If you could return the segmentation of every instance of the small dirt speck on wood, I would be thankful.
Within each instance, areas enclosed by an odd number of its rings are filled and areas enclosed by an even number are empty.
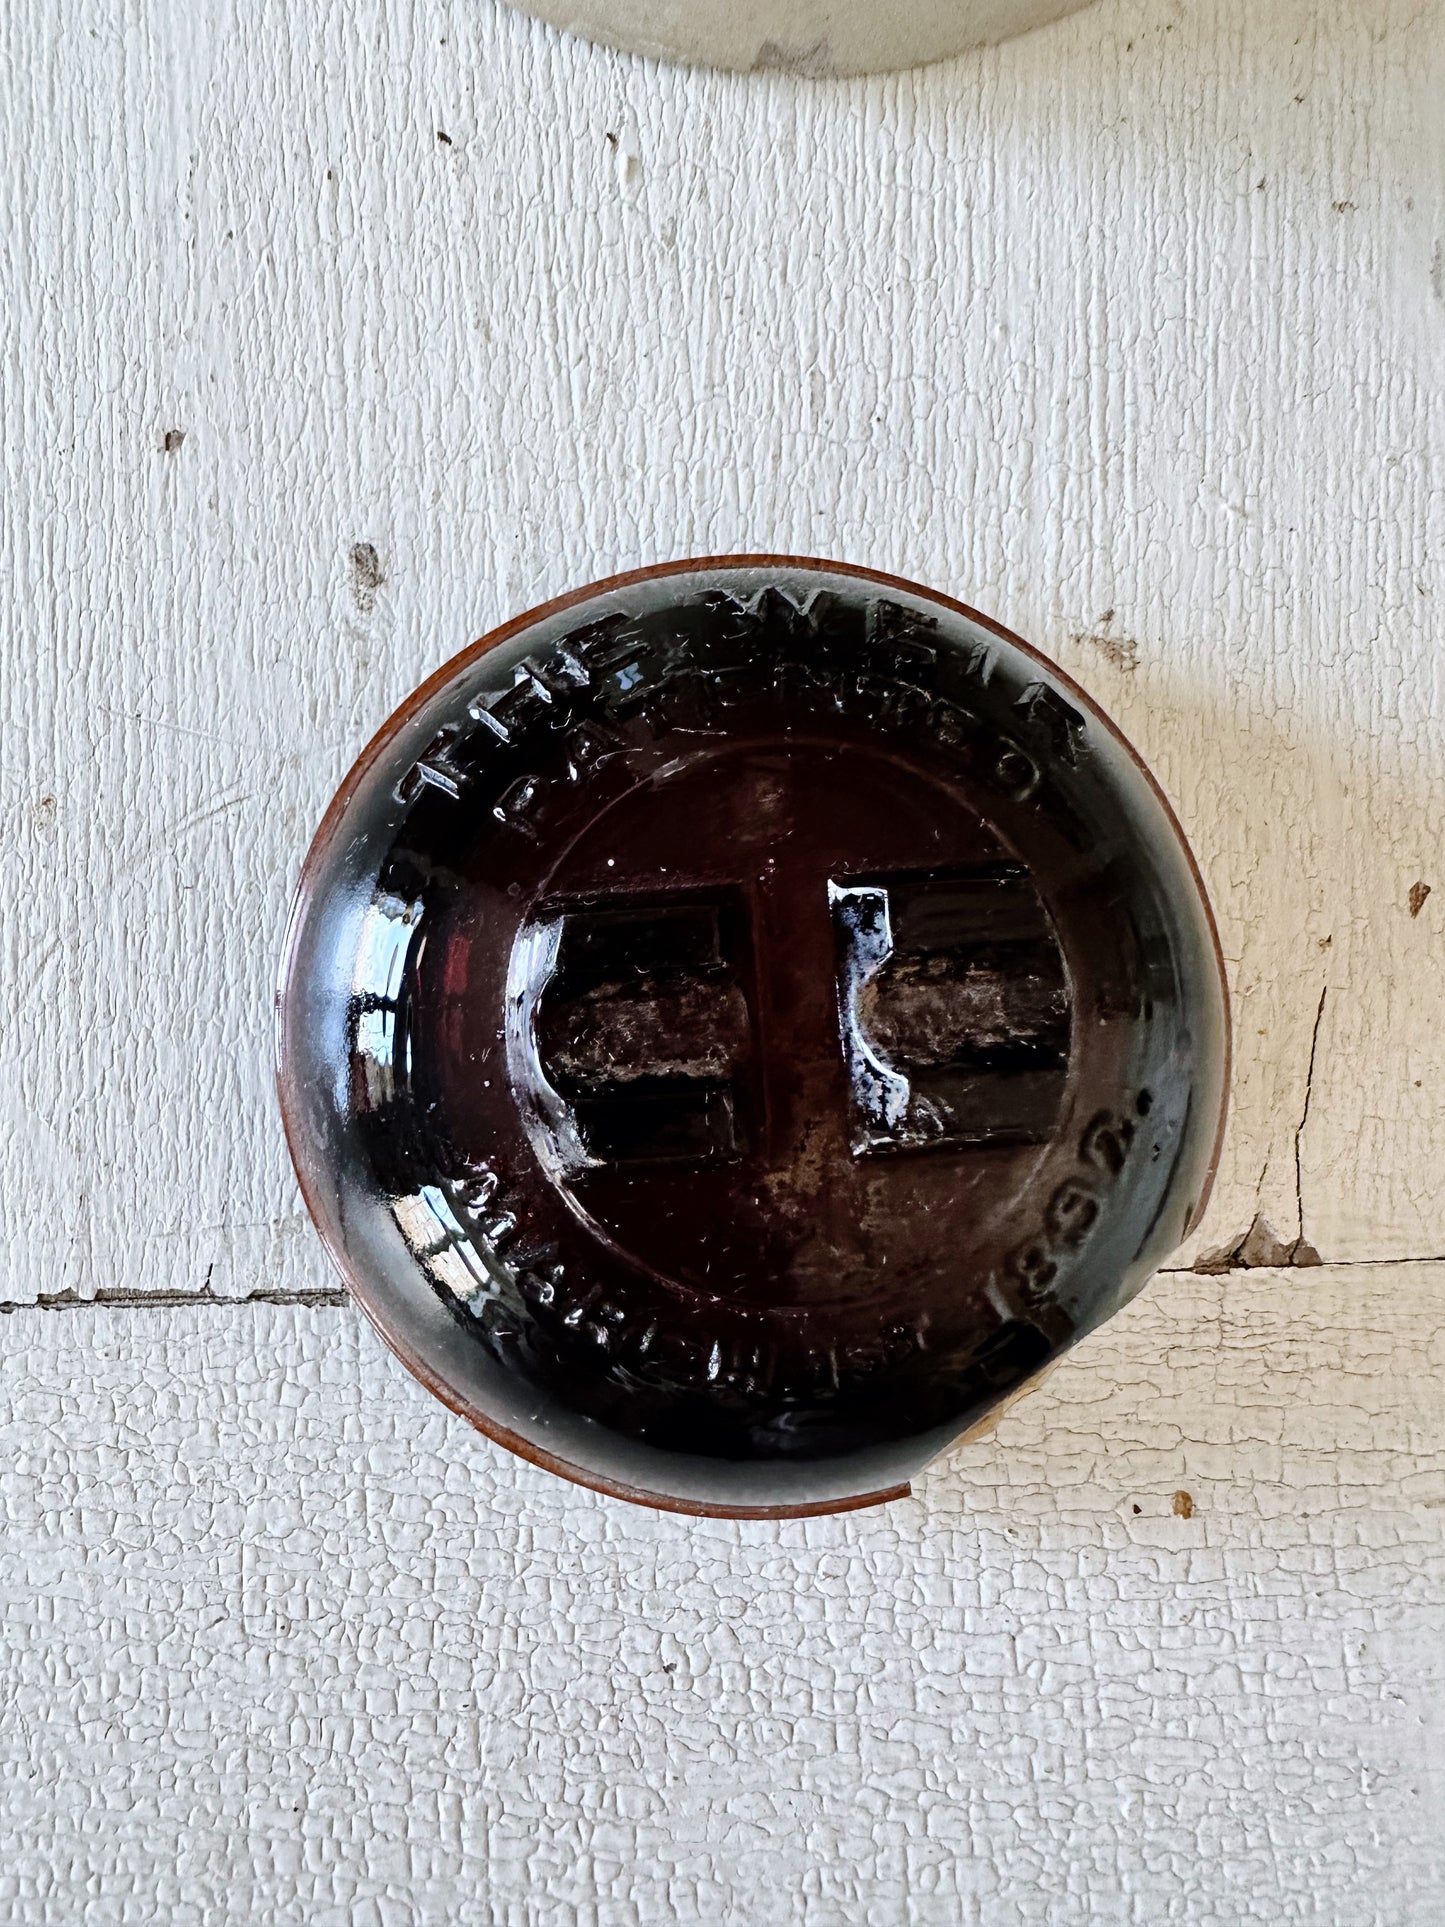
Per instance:
[[[1412,885],[1408,894],[1409,912],[1412,918],[1417,918],[1426,900],[1431,893],[1431,886],[1420,880]]]
[[[1172,1509],[1174,1515],[1186,1519],[1193,1518],[1195,1509],[1192,1496],[1188,1491],[1180,1489],[1173,1494]]]
[[[351,549],[352,590],[358,606],[364,614],[374,606],[376,592],[384,583],[386,579],[377,548],[371,542],[357,542]]]
[[[179,428],[170,428],[164,432],[161,445],[163,452],[169,455],[174,454],[179,450],[186,437],[186,431]]]
[[[1138,668],[1140,659],[1138,643],[1131,637],[1108,633],[1116,611],[1111,607],[1097,617],[1090,628],[1075,632],[1071,638],[1076,644],[1093,646],[1116,668],[1130,674]]]

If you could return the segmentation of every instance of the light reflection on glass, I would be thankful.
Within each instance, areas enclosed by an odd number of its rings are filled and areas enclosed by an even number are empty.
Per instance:
[[[357,997],[394,1003],[400,992],[408,948],[421,920],[423,907],[420,901],[409,901],[386,893],[374,898],[365,915],[359,939],[352,988]]]
[[[435,1281],[467,1305],[496,1290],[496,1283],[483,1251],[478,1249],[453,1211],[444,1193],[434,1185],[423,1185],[416,1193],[397,1196],[391,1199],[391,1212],[411,1251],[425,1266]]]
[[[353,979],[353,1037],[355,1100],[359,1108],[375,1112],[396,1096],[396,1001],[400,994],[410,947],[421,921],[423,904],[382,893],[367,908],[359,937]]]

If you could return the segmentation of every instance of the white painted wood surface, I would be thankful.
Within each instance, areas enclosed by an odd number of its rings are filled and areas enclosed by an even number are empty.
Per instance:
[[[5,1320],[4,1922],[802,1920],[1434,1923],[1441,1913],[1440,1301],[1445,1259],[1445,678],[1439,632],[1445,549],[1445,10],[1438,0],[1111,0],[995,51],[892,80],[830,84],[670,70],[570,42],[487,0],[321,0],[313,7],[18,0],[0,16],[0,151],[5,155],[0,835],[5,1132],[0,1137],[0,1299],[184,1298],[193,1305],[59,1304]],[[1220,914],[1239,1023],[1234,1124],[1211,1216],[1182,1258],[1306,1237],[1331,1268],[1173,1280],[899,1512],[799,1528],[699,1528],[628,1513],[508,1465],[410,1387],[340,1308],[228,1302],[332,1289],[288,1174],[269,1087],[269,1001],[280,920],[308,833],[351,755],[420,676],[487,625],[577,581],[661,556],[732,548],[812,550],[914,574],[1010,622],[1085,680],[1155,764],[1196,845]],[[1190,1522],[1159,1510],[1186,1483],[1204,1501]]]
[[[350,1309],[250,1306],[17,1312],[5,1324],[0,1490],[6,1505],[0,1918],[30,1922],[503,1923],[935,1923],[940,1927],[1189,1922],[1436,1927],[1445,1886],[1444,1440],[1439,1423],[1439,1268],[1388,1265],[1312,1273],[1308,1314],[1289,1273],[1170,1280],[1145,1296],[1004,1420],[994,1443],[961,1448],[905,1504],[786,1526],[687,1521],[580,1494],[470,1435],[402,1375]]]

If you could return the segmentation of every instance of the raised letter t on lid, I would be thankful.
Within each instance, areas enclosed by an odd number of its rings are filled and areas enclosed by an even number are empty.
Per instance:
[[[558,1472],[624,1497],[705,1513],[786,1516],[891,1497],[933,1456],[1134,1295],[1198,1217],[1218,1153],[1227,1084],[1228,1023],[1219,945],[1198,873],[1164,796],[1118,731],[1078,687],[1029,646],[956,602],[891,578],[815,561],[744,556],[661,567],[585,589],[509,624],[447,665],[391,718],[341,787],[308,855],[289,931],[278,1015],[281,1105],[303,1193],[333,1259],[386,1340],[436,1394],[499,1441]]]

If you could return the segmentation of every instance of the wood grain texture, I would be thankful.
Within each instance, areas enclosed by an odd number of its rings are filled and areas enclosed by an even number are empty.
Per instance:
[[[957,1449],[907,1500],[871,1513],[778,1525],[683,1520],[601,1500],[523,1465],[470,1432],[398,1372],[351,1308],[243,1306],[14,1312],[3,1323],[0,1592],[0,1918],[19,1927],[127,1922],[496,1923],[940,1923],[1435,1927],[1445,1886],[1444,1446],[1439,1421],[1441,1267],[1399,1265],[1164,1281],[1069,1359],[982,1444]]]
[[[1445,805],[1445,660],[1437,642],[1445,537],[1445,220],[1439,123],[1445,20],[1439,0],[1111,1],[995,51],[892,80],[822,85],[666,69],[586,47],[484,2],[268,8],[151,3],[123,11],[84,5],[6,8],[3,145],[23,219],[7,225],[4,824],[7,1133],[0,1154],[3,1294],[314,1289],[324,1276],[287,1172],[270,1093],[268,998],[285,903],[311,827],[360,744],[422,674],[497,619],[595,574],[662,556],[743,547],[818,551],[909,573],[981,605],[1060,657],[1135,736],[1178,804],[1218,904],[1240,1023],[1235,1122],[1204,1250],[1238,1239],[1258,1213],[1337,1259],[1445,1254],[1445,876],[1435,877]],[[1327,992],[1307,1105],[1306,1070],[1321,991]]]

